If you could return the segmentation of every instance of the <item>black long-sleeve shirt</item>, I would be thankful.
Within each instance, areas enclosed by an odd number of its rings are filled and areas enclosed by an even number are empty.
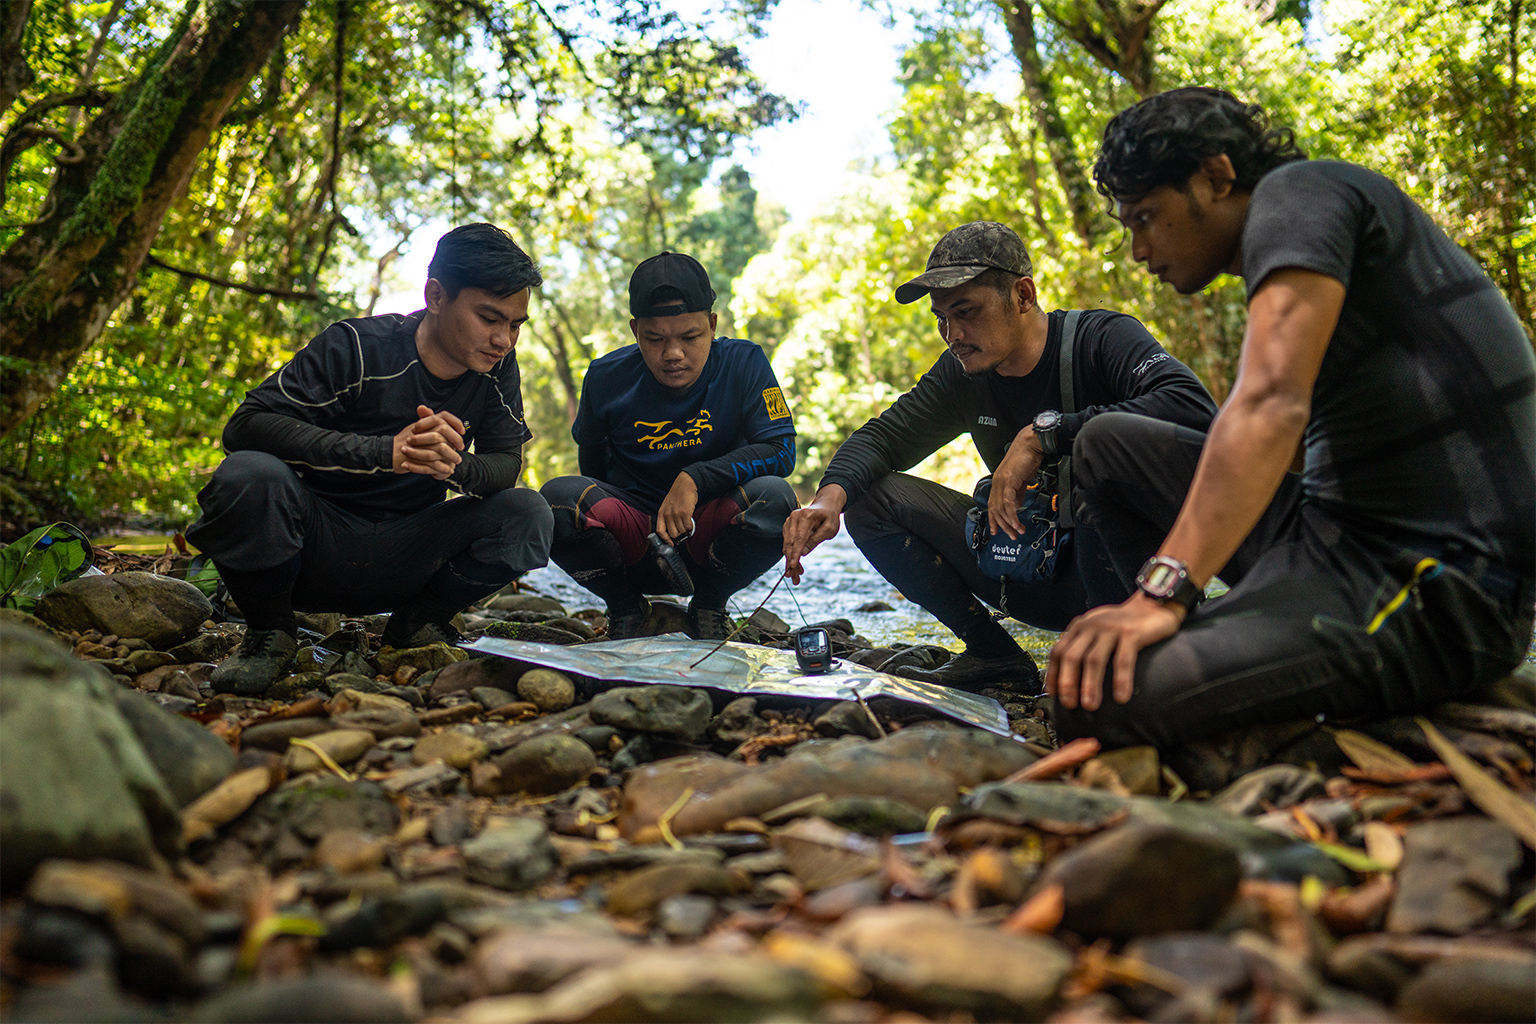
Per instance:
[[[316,337],[285,366],[248,394],[223,431],[225,449],[266,451],[290,463],[316,495],[372,520],[413,513],[442,500],[448,487],[469,495],[484,496],[515,485],[521,466],[521,445],[532,437],[523,421],[519,370],[512,354],[487,373],[469,371],[449,381],[428,373],[416,353],[415,332],[422,315],[389,315],[336,322]],[[417,406],[455,413],[466,425],[466,452],[446,484],[427,475],[393,473],[393,437],[418,419]]]
[[[1028,375],[1007,378],[993,370],[970,377],[947,349],[909,391],[882,413],[859,428],[837,449],[819,485],[839,484],[854,502],[883,475],[908,469],[963,433],[970,433],[988,470],[995,470],[1009,442],[1043,410],[1061,410],[1059,363],[1061,333],[1066,313],[1060,310],[1050,313],[1047,340],[1039,362]],[[1215,402],[1191,370],[1166,352],[1136,318],[1110,311],[1089,310],[1079,318],[1072,373],[1077,410],[1064,416],[1058,432],[1058,449],[1066,454],[1082,425],[1098,413],[1114,410],[1151,416],[1205,432],[1216,412]]]

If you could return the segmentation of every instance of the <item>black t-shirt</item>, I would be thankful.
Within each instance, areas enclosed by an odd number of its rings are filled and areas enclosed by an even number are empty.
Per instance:
[[[947,349],[917,383],[890,407],[854,432],[835,452],[820,485],[838,484],[848,492],[850,505],[884,474],[908,469],[959,435],[969,432],[988,470],[995,470],[1007,446],[1041,411],[1061,408],[1059,357],[1065,311],[1050,312],[1047,339],[1040,360],[1029,374],[1011,378],[992,371],[970,376]],[[1066,453],[1084,423],[1100,412],[1115,410],[1145,415],[1206,431],[1217,407],[1194,373],[1164,350],[1139,321],[1127,315],[1105,310],[1088,310],[1079,318],[1072,370],[1077,411],[1064,415],[1058,434],[1058,448]]]
[[[339,321],[314,338],[285,366],[248,393],[224,431],[225,448],[267,451],[290,463],[316,495],[372,520],[417,512],[445,498],[447,487],[482,496],[514,485],[520,465],[520,446],[532,437],[523,420],[519,368],[512,353],[486,373],[468,371],[449,381],[427,372],[416,351],[415,332],[425,311],[410,316],[388,315]],[[456,414],[466,425],[466,454],[447,485],[426,475],[393,473],[393,437],[417,419],[418,405]]]
[[[593,361],[587,371],[572,435],[584,453],[603,450],[598,477],[658,506],[681,471],[690,473],[697,485],[701,504],[748,480],[765,475],[787,476],[793,469],[795,429],[789,409],[767,357],[759,346],[744,339],[716,338],[698,379],[684,390],[662,386],[646,366],[638,345],[629,345]]]
[[[1302,161],[1282,166],[1264,177],[1254,189],[1242,237],[1243,271],[1250,298],[1272,271],[1293,266],[1334,277],[1347,287],[1343,309],[1316,380],[1305,440],[1304,495],[1343,520],[1398,540],[1459,543],[1529,578],[1536,574],[1536,357],[1513,311],[1483,270],[1389,179],[1359,166],[1333,161]]]

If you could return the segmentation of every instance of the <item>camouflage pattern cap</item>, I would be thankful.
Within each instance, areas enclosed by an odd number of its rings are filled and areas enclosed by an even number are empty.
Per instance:
[[[989,269],[998,269],[1015,275],[1032,277],[1032,263],[1024,243],[1012,229],[1000,223],[983,221],[964,224],[948,232],[933,249],[928,259],[924,273],[899,286],[895,293],[896,300],[903,304],[911,303],[934,289],[952,288],[966,283]]]

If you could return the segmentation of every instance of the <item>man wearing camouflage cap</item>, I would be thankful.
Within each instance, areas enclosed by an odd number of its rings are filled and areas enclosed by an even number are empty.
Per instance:
[[[895,298],[904,305],[928,294],[945,351],[910,391],[851,435],[836,452],[810,505],[791,514],[784,528],[784,551],[791,579],[799,580],[802,557],[838,532],[840,515],[846,512],[850,534],[872,564],[906,597],[924,606],[966,643],[966,652],[935,671],[905,670],[901,674],[964,689],[1000,684],[1038,694],[1040,677],[1033,660],[990,613],[987,604],[1035,627],[1059,631],[1088,607],[1124,599],[1127,592],[1089,524],[1077,522],[1071,553],[1048,580],[1001,583],[982,574],[965,536],[972,497],[903,472],[963,433],[969,433],[993,477],[986,515],[991,533],[1019,537],[1018,498],[1048,462],[1070,456],[1075,435],[1094,415],[1112,410],[1138,413],[1205,432],[1217,408],[1192,371],[1170,356],[1135,318],[1106,310],[1082,311],[1073,317],[1070,375],[1075,411],[1063,412],[1060,364],[1068,311],[1046,312],[1040,307],[1029,254],[1017,233],[997,222],[972,222],[949,231],[932,251],[924,273],[897,288]]]

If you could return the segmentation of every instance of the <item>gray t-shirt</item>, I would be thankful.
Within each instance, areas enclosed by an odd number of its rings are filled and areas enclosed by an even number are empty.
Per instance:
[[[1400,541],[1460,544],[1528,578],[1536,578],[1536,357],[1511,307],[1481,268],[1388,178],[1356,165],[1330,161],[1298,161],[1267,174],[1254,189],[1242,237],[1243,271],[1250,298],[1272,272],[1293,266],[1339,279],[1347,288],[1343,309],[1315,383],[1305,441],[1304,496],[1349,524]]]

